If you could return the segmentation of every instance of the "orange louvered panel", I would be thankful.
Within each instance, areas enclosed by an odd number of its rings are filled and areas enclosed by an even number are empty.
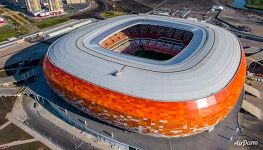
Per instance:
[[[69,74],[58,68],[49,61],[47,56],[44,61],[44,72],[49,84],[54,91],[60,95],[65,92],[65,100],[78,108],[84,107],[88,109],[87,113],[111,124],[114,124],[120,127],[150,135],[167,136],[185,136],[201,132],[215,125],[220,121],[222,121],[235,105],[242,90],[245,78],[246,67],[245,57],[243,53],[240,66],[236,74],[230,83],[221,91],[209,97],[196,100],[186,100],[179,102],[161,102],[154,100],[144,99],[126,95],[100,87]]]

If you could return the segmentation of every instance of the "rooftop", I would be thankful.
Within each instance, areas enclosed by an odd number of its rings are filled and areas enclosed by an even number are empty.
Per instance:
[[[204,98],[218,92],[226,87],[235,75],[241,61],[241,47],[237,37],[228,31],[213,25],[182,19],[169,17],[145,15],[128,15],[105,20],[95,23],[71,33],[58,40],[49,48],[48,55],[49,60],[56,66],[69,73],[79,78],[102,87],[125,94],[147,99],[162,101],[180,101]],[[192,32],[193,36],[190,43],[179,54],[172,58],[164,61],[158,61],[150,59],[143,59],[141,58],[114,52],[100,46],[100,43],[112,35],[127,28],[139,24],[160,25]],[[117,76],[111,75],[117,71],[121,71],[121,75]]]

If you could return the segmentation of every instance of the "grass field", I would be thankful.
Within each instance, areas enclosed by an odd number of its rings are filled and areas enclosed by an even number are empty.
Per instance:
[[[263,0],[246,0],[246,5],[244,5],[248,8],[251,8],[256,9],[263,10]]]
[[[15,37],[19,35],[21,35],[28,34],[29,32],[27,28],[26,29],[26,25],[20,26],[17,27],[17,30],[13,28],[12,29],[9,25],[5,25],[7,26],[0,27],[0,42],[4,41],[8,38]]]
[[[29,32],[27,28],[26,29],[26,25],[22,26],[20,26],[19,31],[19,33],[22,35],[30,33]]]
[[[7,25],[7,26],[0,27],[0,34],[1,32],[0,37],[0,42],[4,41],[8,38],[13,37],[15,37],[19,34],[14,30],[16,29],[14,29]]]
[[[65,17],[56,17],[52,18],[42,19],[42,20],[35,23],[36,26],[41,29],[47,28],[61,23],[65,22],[69,20],[69,18]]]
[[[137,51],[133,54],[134,56],[146,58],[156,60],[167,60],[175,56],[172,55],[163,53],[161,53],[157,52],[148,50],[139,50]]]
[[[116,17],[117,16],[126,15],[126,13],[119,11],[114,11],[114,13],[111,11],[108,11],[100,13],[100,16],[105,19],[110,18]]]
[[[27,17],[21,13],[16,14],[18,15],[23,18],[23,19],[28,21],[32,23],[33,22],[33,18],[32,20],[31,18]]]

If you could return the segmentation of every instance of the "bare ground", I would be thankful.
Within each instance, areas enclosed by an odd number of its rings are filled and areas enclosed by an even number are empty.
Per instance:
[[[263,32],[262,28],[263,24],[263,17],[258,15],[252,14],[245,12],[235,10],[230,8],[227,8],[223,11],[222,11],[219,17],[219,18],[232,24],[236,26],[244,26],[248,27],[251,31],[248,33],[260,36],[263,36]]]

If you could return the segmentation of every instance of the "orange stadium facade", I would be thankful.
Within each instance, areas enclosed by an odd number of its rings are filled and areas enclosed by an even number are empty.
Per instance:
[[[120,24],[131,26],[129,23],[139,21],[139,23],[147,26],[147,30],[140,31],[136,26],[136,30],[140,32],[137,36],[129,35],[132,32],[126,33],[123,28],[120,36],[113,37],[113,35],[120,35],[119,31],[115,32],[117,24],[108,28],[100,26],[103,22],[95,24],[86,32],[84,28],[64,37],[53,44],[50,48],[43,62],[43,68],[45,76],[51,88],[56,93],[68,102],[80,110],[96,118],[118,127],[148,135],[170,137],[179,137],[192,135],[210,129],[223,120],[230,112],[237,102],[243,89],[246,71],[246,60],[240,44],[236,37],[227,31],[220,28],[208,25],[203,25],[211,28],[211,36],[202,25],[201,29],[203,34],[198,37],[195,36],[201,23],[189,22],[185,20],[176,20],[166,17],[144,16],[142,21],[140,16],[128,16],[118,18]],[[185,59],[191,57],[195,52],[197,48],[193,46],[198,39],[203,38],[208,46],[210,41],[206,39],[214,37],[214,42],[221,41],[220,32],[223,31],[232,38],[235,48],[233,48],[233,55],[225,60],[215,61],[209,55],[216,54],[221,49],[212,43],[207,55],[196,54],[195,59],[199,57],[204,63],[192,64],[193,67],[200,65],[205,65],[188,72],[181,71],[183,76],[187,77],[197,70],[208,65],[208,81],[201,80],[201,76],[206,75],[206,71],[199,75],[200,77],[193,75],[193,80],[198,81],[179,85],[182,82],[176,81],[174,85],[171,80],[159,82],[159,80],[149,79],[152,73],[153,77],[161,75],[160,80],[164,79],[168,76],[179,73],[170,68],[177,65],[175,62],[186,53],[188,49],[192,51]],[[137,67],[132,63],[119,66],[121,69],[112,68],[122,73],[117,76],[110,73],[107,78],[104,72],[99,73],[95,70],[89,69],[89,67],[98,68],[103,71],[109,69],[108,65],[112,63],[120,65],[123,61],[116,63],[112,57],[104,58],[105,54],[101,55],[94,54],[88,50],[93,48],[85,50],[79,46],[73,47],[66,40],[62,43],[63,39],[67,39],[76,43],[81,39],[83,44],[92,45],[94,39],[90,39],[91,43],[87,44],[88,42],[80,38],[90,38],[90,34],[99,26],[107,31],[112,30],[111,34],[100,36],[104,31],[96,31],[97,36],[93,35],[95,39],[101,37],[96,44],[103,52],[116,51],[108,55],[114,56],[119,54],[120,58],[127,57],[127,61],[130,59],[141,61],[142,70],[136,70],[141,66]],[[137,56],[127,56],[134,47],[145,50],[150,49],[159,53],[167,51],[167,54],[175,56],[166,61],[167,65],[161,64],[155,60],[145,60],[145,58],[133,58]],[[172,36],[165,36],[165,31],[167,30],[177,37],[176,30],[188,30],[180,28],[180,23],[195,27],[191,33],[192,40],[188,36],[186,40],[171,42]],[[165,26],[162,35],[153,37],[150,33],[151,23],[155,24],[157,19],[164,22],[169,22],[169,25]],[[119,22],[114,19],[104,20],[105,26],[110,23]],[[152,40],[159,44],[159,47],[149,46]],[[69,56],[65,56],[74,51],[74,47],[81,50]],[[128,69],[139,71],[132,75],[128,74]],[[197,84],[201,84],[194,87],[196,91],[201,90],[197,95],[191,88]],[[215,67],[215,71],[211,71],[211,75],[209,75],[209,67]],[[228,64],[237,64],[228,66],[234,69],[232,71],[226,69]],[[126,80],[139,81],[134,85]],[[221,51],[222,57],[227,56],[227,52]],[[186,93],[175,93],[184,89]],[[166,86],[171,83],[167,89],[162,93],[162,89],[166,89]],[[148,78],[152,84],[146,85]],[[106,62],[97,64],[96,60]],[[92,66],[87,66],[82,69],[81,64]],[[165,70],[162,66],[171,66]],[[214,84],[218,84],[217,88],[212,88]],[[219,79],[222,74],[224,81]],[[69,39],[71,37],[77,38],[75,40]],[[115,37],[117,40],[108,40]],[[175,51],[172,49],[177,44]],[[145,19],[148,23],[142,23]],[[171,26],[174,24],[179,24],[178,26]],[[138,39],[141,44],[135,42]],[[154,65],[161,66],[160,69]],[[164,48],[159,48],[161,44]],[[209,60],[204,60],[209,56]],[[68,43],[68,52],[66,49]],[[143,86],[143,88],[138,88],[139,86]],[[205,91],[203,95],[201,91]]]

